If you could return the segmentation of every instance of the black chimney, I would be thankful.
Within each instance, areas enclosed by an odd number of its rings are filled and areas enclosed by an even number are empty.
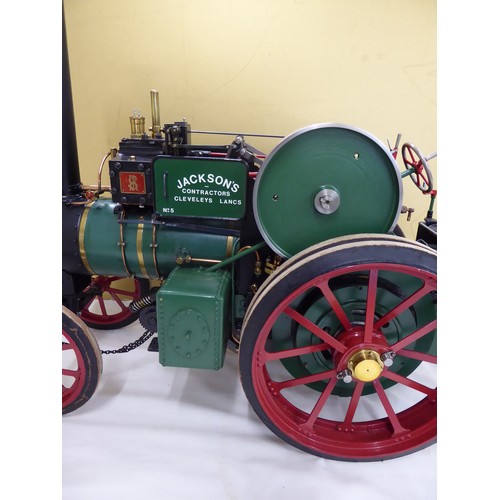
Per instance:
[[[65,196],[77,194],[81,192],[80,187],[81,184],[79,167],[75,125],[71,85],[69,62],[66,33],[64,11],[63,7],[62,20],[62,195]]]

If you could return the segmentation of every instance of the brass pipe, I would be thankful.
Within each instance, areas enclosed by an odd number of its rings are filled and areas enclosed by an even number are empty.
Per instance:
[[[101,186],[100,190],[98,185],[82,185],[81,187],[83,191],[90,190],[95,191],[99,190],[104,191],[110,191],[111,187],[109,186]]]
[[[152,136],[154,137],[161,132],[161,128],[160,114],[159,101],[159,92],[153,88],[150,92],[151,102],[152,124]]]
[[[157,230],[157,226],[153,224],[152,233],[152,241],[151,245],[153,258],[153,263],[156,274],[158,279],[160,278],[160,274],[158,269],[157,260],[157,256],[156,254],[158,245],[156,239],[157,241],[156,234]]]
[[[132,274],[129,269],[127,264],[125,252],[125,246],[126,244],[124,240],[124,232],[123,228],[124,224],[123,219],[124,221],[124,214],[123,210],[120,214],[119,219],[119,231],[120,241],[117,243],[121,250],[121,253],[123,265],[128,277],[132,277]]]
[[[109,152],[104,156],[100,164],[98,172],[98,183],[97,190],[100,192],[102,188],[101,183],[102,172],[104,164],[107,158],[112,155],[113,159],[115,157],[117,152],[116,148],[111,148]]]

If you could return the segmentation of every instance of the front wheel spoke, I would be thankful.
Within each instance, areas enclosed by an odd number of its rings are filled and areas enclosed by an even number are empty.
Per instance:
[[[62,342],[62,351],[74,350],[73,346],[70,343]]]
[[[128,306],[125,305],[121,299],[115,292],[111,291],[109,291],[110,295],[123,311],[128,310]]]
[[[369,279],[367,290],[366,312],[365,325],[364,338],[365,342],[371,342],[373,334],[374,320],[377,291],[378,270],[374,270],[370,270]]]
[[[435,288],[430,284],[424,284],[421,288],[408,297],[378,320],[374,326],[375,329],[379,329],[385,324],[389,322],[399,315],[404,311],[408,309],[424,296]]]
[[[426,353],[422,353],[417,351],[402,349],[398,350],[398,355],[413,359],[420,361],[428,362],[433,364],[437,364],[437,356]]]
[[[62,372],[62,376],[67,376],[75,378],[78,378],[80,374],[80,370],[76,370],[64,369],[63,367]]]
[[[301,356],[318,352],[331,349],[329,345],[325,343],[321,343],[319,344],[315,344],[299,348],[295,348],[291,349],[274,352],[270,352],[266,351],[263,353],[259,353],[260,357],[265,363],[270,361],[279,360],[292,357]]]
[[[415,381],[402,376],[399,374],[385,370],[384,373],[384,377],[398,383],[406,386],[412,389],[422,393],[428,396],[432,396],[434,397],[436,393],[436,389],[431,388]]]
[[[103,295],[98,295],[97,298],[101,312],[103,316],[107,317],[108,315],[103,297],[101,296]]]
[[[326,332],[320,328],[301,314],[289,307],[287,307],[284,311],[285,314],[305,328],[311,333],[317,336],[331,347],[335,349],[341,353],[345,352],[347,348],[340,342],[331,336]]]
[[[330,288],[327,281],[317,285],[321,291],[340,322],[345,330],[350,330],[352,327],[351,323],[339,302]]]
[[[393,436],[396,436],[408,432],[408,429],[404,428],[400,422],[398,417],[391,404],[384,389],[381,384],[379,380],[374,380],[373,384],[384,409],[385,410],[393,429]]]
[[[416,341],[427,334],[436,329],[437,325],[437,319],[432,321],[426,325],[416,330],[412,333],[399,341],[392,345],[391,348],[395,353],[412,343]]]
[[[285,389],[289,388],[313,383],[325,380],[332,378],[336,378],[337,374],[337,370],[330,370],[323,372],[302,377],[291,379],[286,381],[278,382],[272,382],[272,385],[275,390],[279,392]]]
[[[313,427],[320,413],[324,407],[335,386],[337,382],[337,377],[332,377],[323,391],[310,414],[306,422],[300,426],[304,429],[311,431],[313,430]]]
[[[137,292],[117,288],[109,287],[106,291],[111,294],[109,295],[115,296],[112,294],[117,294],[122,295],[133,298],[136,294]]]

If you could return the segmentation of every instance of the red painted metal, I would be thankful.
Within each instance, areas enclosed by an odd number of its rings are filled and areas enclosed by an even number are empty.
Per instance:
[[[86,366],[81,351],[71,337],[62,330],[62,335],[64,340],[62,343],[62,352],[72,351],[74,356],[71,356],[73,363],[76,359],[76,368],[73,366],[65,368],[63,360],[62,376],[70,377],[74,381],[68,386],[62,385],[62,407],[63,409],[69,405],[78,397],[82,390],[85,382],[86,374]]]
[[[352,266],[327,273],[311,280],[291,293],[267,319],[256,342],[252,360],[252,378],[258,400],[268,417],[282,432],[301,446],[315,450],[321,454],[352,460],[383,459],[405,454],[418,450],[435,440],[437,429],[437,388],[433,383],[429,386],[384,368],[379,378],[370,383],[353,380],[353,391],[343,417],[335,419],[321,416],[321,410],[332,400],[340,396],[330,396],[338,382],[337,374],[347,366],[347,361],[353,353],[363,349],[372,349],[381,354],[390,350],[401,356],[419,360],[423,363],[437,364],[437,357],[431,354],[418,353],[407,349],[409,345],[436,328],[436,321],[430,321],[390,347],[381,330],[382,325],[411,307],[424,295],[436,289],[436,277],[426,271],[403,265],[383,263],[372,263]],[[328,286],[330,278],[353,272],[369,272],[367,292],[367,314],[370,318],[365,318],[364,325],[352,325]],[[387,271],[401,273],[418,278],[423,282],[421,288],[377,321],[373,320],[376,302],[378,271]],[[335,368],[322,372],[288,380],[273,380],[267,365],[276,360],[330,349]],[[344,327],[344,331],[333,338],[291,307],[294,300],[305,292],[315,288],[322,290],[325,297]],[[278,352],[268,352],[265,347],[271,330],[282,313],[296,321],[313,335],[321,339],[322,343]],[[294,404],[285,390],[319,381],[324,381],[326,385],[320,394],[310,388],[311,410],[305,411]],[[387,416],[357,421],[356,412],[364,406],[363,389],[366,384],[372,384],[376,392],[370,396],[377,399]],[[404,409],[397,409],[391,399],[391,389],[385,390],[381,381],[384,377],[404,386],[414,396]]]
[[[427,186],[431,186],[431,183],[429,177],[426,172],[423,164],[419,157],[415,157],[414,152],[411,148],[406,148],[404,152],[408,153],[410,157],[410,161],[403,153],[405,166],[408,168],[409,164],[414,170],[415,179],[414,180],[415,184],[420,188],[425,185]]]
[[[118,277],[98,276],[93,278],[90,287],[95,287],[98,291],[90,302],[85,305],[79,315],[85,323],[99,325],[108,325],[119,324],[131,317],[133,313],[128,307],[128,302],[141,298],[141,288],[138,279],[134,280],[134,290],[129,290],[117,282],[124,279]],[[111,303],[118,306],[119,310],[111,312],[106,306],[106,302],[102,296],[107,292],[112,299]],[[97,302],[98,308],[94,307]]]

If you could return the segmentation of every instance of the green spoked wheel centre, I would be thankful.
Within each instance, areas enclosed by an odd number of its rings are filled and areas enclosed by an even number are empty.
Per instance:
[[[387,233],[393,230],[400,214],[402,198],[401,177],[397,164],[384,144],[364,131],[340,124],[319,124],[298,131],[284,139],[270,154],[261,168],[257,177],[253,201],[256,220],[263,237],[273,250],[285,257],[289,257],[316,243],[339,236],[362,233]]]

